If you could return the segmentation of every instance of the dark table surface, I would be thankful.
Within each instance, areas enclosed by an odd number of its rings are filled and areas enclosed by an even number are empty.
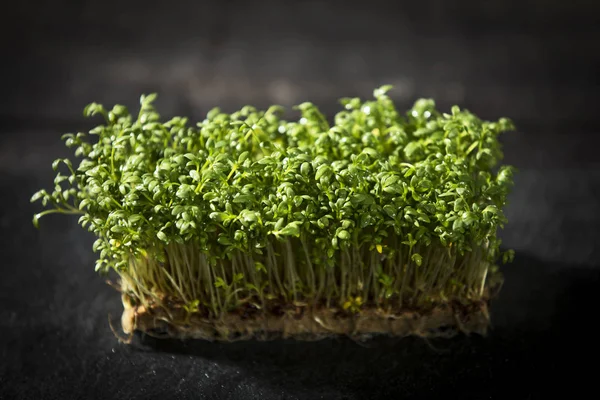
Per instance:
[[[2,27],[11,26],[13,35],[0,35],[2,48],[0,117],[0,399],[155,399],[186,398],[229,399],[358,399],[419,398],[534,399],[556,394],[579,400],[596,383],[598,294],[600,275],[600,180],[598,86],[593,83],[600,61],[596,47],[600,36],[595,23],[599,3],[582,1],[493,1],[347,2],[338,3],[216,2],[118,2],[113,0],[64,2],[21,1],[14,4],[16,13],[2,12]],[[312,99],[330,116],[337,98],[348,95],[368,96],[375,85],[395,83],[397,104],[404,108],[420,96],[434,97],[444,109],[456,102],[487,118],[513,117],[520,131],[504,135],[506,162],[520,168],[506,212],[510,222],[501,233],[505,247],[517,250],[515,261],[504,268],[506,283],[492,309],[493,330],[487,335],[438,340],[380,338],[363,344],[340,338],[307,343],[290,341],[221,343],[161,341],[137,338],[132,346],[119,343],[109,327],[109,317],[117,324],[121,309],[119,294],[93,271],[92,237],[77,225],[76,218],[46,217],[37,231],[30,222],[39,206],[28,203],[33,192],[52,183],[51,160],[70,154],[59,140],[61,133],[87,129],[79,111],[90,101],[134,103],[141,93],[160,92],[159,105],[166,115],[181,113],[199,119],[212,105],[223,105],[229,111],[244,104],[293,104]]]

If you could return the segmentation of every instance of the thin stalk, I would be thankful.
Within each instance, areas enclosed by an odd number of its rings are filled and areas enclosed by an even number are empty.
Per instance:
[[[236,276],[238,273],[237,264],[237,258],[235,252],[231,257],[230,263],[231,267],[232,275],[231,284],[230,284],[233,289],[233,297],[235,298],[236,304],[236,306],[239,302],[238,287]]]
[[[399,306],[402,307],[403,305],[404,297],[405,292],[406,294],[407,286],[411,270],[410,266],[411,262],[412,261],[408,261],[404,264],[403,269],[402,279],[401,283],[399,295]]]
[[[190,257],[188,257],[188,248],[191,246],[189,245],[185,246],[180,246],[180,254],[182,254],[187,272],[188,278],[189,278],[188,285],[191,290],[192,298],[197,299],[196,289],[194,284],[195,280],[193,277],[192,266],[190,261]]]
[[[374,299],[376,298],[376,293],[371,293],[370,290],[372,285],[371,282],[374,277],[374,272],[370,266],[364,261],[365,255],[364,256],[366,246],[362,245],[359,252],[359,258],[361,266],[361,270],[365,271],[366,269],[367,274],[364,280],[363,298],[367,299],[371,298]]]
[[[316,289],[315,274],[313,265],[311,261],[309,251],[306,242],[303,237],[300,240],[301,242],[305,257],[306,261],[306,268],[308,272],[308,280],[310,285],[311,295],[315,295]]]
[[[355,238],[355,242],[352,245],[352,261],[355,266],[355,271],[357,271],[357,291],[363,291],[361,295],[366,301],[367,297],[364,291],[365,283],[366,285],[365,278],[365,269],[362,264],[358,246]]]
[[[215,293],[215,297],[217,301],[217,310],[216,310],[220,316],[220,318],[222,318],[224,314],[224,305],[223,305],[221,297],[219,293]],[[215,269],[211,264],[209,269],[208,267],[208,270],[211,276],[209,280],[214,283],[213,284],[217,281],[217,277]]]
[[[326,286],[327,275],[326,266],[325,262],[321,261],[317,266],[318,270],[318,286],[317,293],[315,297],[315,302],[321,299],[321,297],[323,293],[323,291]]]
[[[347,285],[346,280],[346,276],[347,266],[344,261],[344,252],[340,250],[338,253],[339,260],[338,265],[340,276],[341,291],[340,294],[340,302],[343,302],[347,296],[346,295],[346,287]]]
[[[280,291],[280,294],[284,296],[287,300],[287,293],[284,289],[282,282],[279,275],[279,269],[275,258],[274,249],[270,240],[267,245],[268,261],[268,265],[269,271],[273,273],[275,277],[275,280]]]
[[[298,281],[298,276],[296,270],[294,257],[292,248],[289,240],[284,241],[285,251],[286,252],[282,252],[285,254],[285,268],[288,269],[293,299],[296,303],[298,300],[297,296],[296,283],[297,279]]]
[[[218,307],[218,301],[216,301],[214,282],[212,268],[207,261],[206,256],[201,253],[199,258],[201,266],[202,274],[199,274],[201,277],[203,273],[205,277],[205,285],[209,288],[205,291],[209,293],[211,301],[211,304],[213,312],[217,313]]]

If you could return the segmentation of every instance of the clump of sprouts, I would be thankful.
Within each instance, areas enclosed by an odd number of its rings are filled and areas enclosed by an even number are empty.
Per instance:
[[[513,252],[501,253],[497,230],[507,221],[502,213],[512,181],[513,167],[498,165],[502,157],[498,134],[514,128],[508,118],[489,123],[454,105],[449,114],[438,112],[433,100],[419,99],[406,114],[400,114],[387,93],[389,85],[374,90],[374,100],[342,99],[343,108],[330,123],[314,104],[306,102],[296,107],[300,114],[298,121],[283,120],[283,109],[275,105],[264,112],[248,105],[230,115],[215,107],[195,126],[179,116],[163,122],[153,105],[156,95],[141,96],[139,113],[132,116],[124,106],[116,105],[110,111],[95,102],[85,108],[85,116],[101,115],[105,122],[87,133],[67,134],[63,137],[78,161],[59,158],[52,166],[57,172],[54,191],[41,190],[32,197],[48,208],[33,217],[36,226],[40,217],[50,213],[80,214],[79,223],[97,237],[92,249],[99,254],[95,269],[103,274],[113,269],[120,276],[126,295],[141,305],[162,304],[166,298],[182,304],[189,313],[201,312],[215,319],[247,303],[260,308],[270,301],[340,308],[356,314],[365,306],[400,309],[454,301],[478,301],[486,296],[486,284],[497,269],[496,263],[502,256],[507,262]]]

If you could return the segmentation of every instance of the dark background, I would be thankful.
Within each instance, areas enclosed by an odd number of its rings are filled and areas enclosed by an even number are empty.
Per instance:
[[[48,399],[93,398],[214,398],[218,399],[289,398],[424,398],[531,399],[565,390],[569,398],[581,398],[585,388],[593,387],[597,362],[596,323],[600,274],[600,160],[598,147],[600,94],[597,81],[600,64],[599,1],[461,1],[425,0],[408,2],[356,1],[325,2],[225,1],[59,1],[20,1],[4,6],[0,15],[0,244],[0,398]],[[462,337],[428,343],[420,339],[380,339],[362,345],[343,338],[310,343],[286,341],[224,344],[139,341],[131,346],[119,344],[109,329],[108,314],[116,320],[121,310],[119,295],[93,272],[92,237],[78,227],[74,219],[50,216],[37,231],[31,226],[31,217],[40,207],[27,202],[34,190],[52,185],[51,160],[68,154],[59,138],[62,133],[88,129],[90,123],[81,117],[82,108],[91,101],[135,107],[141,93],[159,92],[158,108],[166,117],[181,113],[197,120],[216,104],[228,112],[247,104],[265,107],[273,103],[289,106],[309,99],[330,116],[338,109],[337,98],[348,96],[370,97],[374,87],[388,83],[396,86],[392,94],[400,108],[408,108],[418,97],[433,97],[444,111],[456,103],[485,118],[511,117],[519,130],[504,136],[506,162],[520,168],[506,212],[510,222],[501,234],[506,247],[517,250],[515,262],[505,268],[506,284],[492,311],[494,328],[488,337]]]

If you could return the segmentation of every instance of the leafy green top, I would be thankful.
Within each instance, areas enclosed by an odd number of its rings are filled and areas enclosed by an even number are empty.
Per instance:
[[[162,123],[152,104],[156,95],[141,96],[141,108],[137,116],[130,115],[125,107],[117,105],[109,111],[94,102],[85,108],[85,116],[101,114],[107,122],[89,131],[99,139],[92,144],[85,133],[63,135],[66,143],[81,160],[76,169],[68,159],[55,160],[53,166],[56,171],[64,163],[67,176],[58,171],[53,192],[39,191],[32,198],[52,208],[35,216],[34,221],[46,213],[82,213],[80,223],[99,237],[93,249],[101,252],[95,269],[126,268],[129,257],[144,256],[168,243],[195,241],[211,259],[227,256],[233,248],[259,253],[269,239],[303,235],[331,257],[339,247],[365,243],[385,253],[384,238],[393,231],[410,246],[437,241],[446,246],[454,246],[462,252],[485,242],[496,246],[496,228],[506,222],[502,212],[512,180],[512,168],[507,166],[494,170],[502,156],[498,134],[513,128],[511,122],[503,118],[496,122],[484,121],[454,105],[450,114],[440,113],[432,100],[421,99],[404,115],[400,114],[387,94],[389,85],[374,90],[374,100],[364,102],[357,98],[342,99],[343,110],[336,115],[332,127],[315,105],[308,102],[298,105],[302,117],[296,122],[283,121],[280,107],[274,106],[263,112],[247,106],[229,115],[215,108],[195,127],[179,116]]]

